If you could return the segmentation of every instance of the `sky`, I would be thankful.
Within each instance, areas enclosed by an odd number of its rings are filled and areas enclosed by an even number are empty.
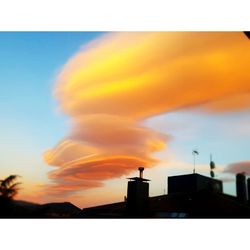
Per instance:
[[[224,192],[235,196],[235,173],[240,172],[250,173],[249,147],[250,131],[250,78],[249,74],[250,42],[242,32],[147,32],[116,33],[92,32],[0,32],[0,112],[1,116],[0,177],[4,178],[11,174],[18,174],[22,183],[17,199],[21,199],[41,203],[56,201],[69,201],[80,207],[84,207],[118,201],[122,201],[126,193],[127,177],[138,176],[138,166],[145,166],[144,176],[150,180],[150,196],[167,193],[167,176],[192,173],[193,169],[193,159],[192,150],[196,149],[200,152],[196,159],[196,172],[209,176],[210,153],[217,166],[215,170],[216,178],[224,180]]]

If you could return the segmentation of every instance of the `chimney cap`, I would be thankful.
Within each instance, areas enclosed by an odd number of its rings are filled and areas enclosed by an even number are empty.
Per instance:
[[[151,181],[148,179],[143,178],[143,175],[144,167],[139,167],[138,169],[140,172],[140,176],[138,177],[134,177],[128,178],[126,179],[137,181],[143,182],[146,181]]]

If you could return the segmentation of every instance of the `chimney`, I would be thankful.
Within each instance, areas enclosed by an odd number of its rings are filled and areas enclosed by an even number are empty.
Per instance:
[[[138,168],[139,172],[139,178],[143,179],[143,175],[144,167],[140,167]]]
[[[134,217],[145,217],[148,211],[149,188],[149,184],[148,182],[149,180],[143,178],[143,174],[144,168],[142,167],[138,167],[139,173],[139,177],[136,177],[128,178],[129,180],[127,190],[127,212],[129,216]]]
[[[246,182],[246,178],[245,173],[238,173],[236,176],[236,190],[237,198],[240,202],[245,203],[247,201],[247,197]]]

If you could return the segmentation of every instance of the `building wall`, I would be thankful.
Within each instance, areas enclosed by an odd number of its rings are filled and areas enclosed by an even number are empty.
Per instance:
[[[149,184],[145,182],[137,181],[130,181],[128,182],[127,197],[127,207],[128,213],[133,214],[137,214],[142,213],[146,211],[148,206],[149,188]]]

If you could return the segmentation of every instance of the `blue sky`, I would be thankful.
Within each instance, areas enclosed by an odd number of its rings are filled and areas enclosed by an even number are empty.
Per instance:
[[[46,180],[46,173],[50,168],[46,166],[42,159],[42,155],[45,150],[54,145],[65,135],[67,130],[66,119],[63,115],[58,113],[56,103],[53,97],[53,85],[56,74],[65,62],[84,44],[102,34],[97,32],[89,32],[85,33],[75,32],[69,32],[63,33],[55,32],[0,32],[0,79],[1,89],[0,94],[1,132],[1,141],[0,148],[2,155],[0,160],[1,170],[1,174],[18,173],[23,176],[23,173],[36,178]]]

